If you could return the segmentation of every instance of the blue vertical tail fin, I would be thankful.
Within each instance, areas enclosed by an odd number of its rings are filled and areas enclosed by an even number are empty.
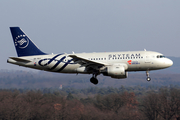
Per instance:
[[[47,53],[42,52],[30,39],[19,27],[10,27],[10,29],[14,43],[17,53],[18,57],[27,56],[40,55],[44,55]]]

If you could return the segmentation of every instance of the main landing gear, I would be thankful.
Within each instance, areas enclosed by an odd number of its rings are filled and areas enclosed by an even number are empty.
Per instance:
[[[90,82],[96,85],[97,83],[98,85],[98,81],[97,77],[96,79],[97,75],[93,74],[92,79],[91,77]]]
[[[147,81],[151,81],[151,78],[149,76],[149,71],[147,69],[146,74],[147,78],[146,79]]]

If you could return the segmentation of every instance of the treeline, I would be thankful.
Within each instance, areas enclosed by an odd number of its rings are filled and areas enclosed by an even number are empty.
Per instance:
[[[7,88],[5,89],[14,88],[28,88],[32,89],[51,88],[58,88],[61,84],[64,87],[74,88],[81,89],[91,87],[95,86],[90,82],[91,75],[86,75],[78,74],[80,75],[71,74],[63,74],[47,72],[43,71],[35,72],[28,71],[30,72],[24,71],[12,71],[6,71],[0,70],[0,88]],[[180,79],[180,74],[169,74],[171,73],[165,74],[157,74],[157,72],[151,72],[150,75],[152,80],[149,82],[147,82],[145,72],[140,72],[135,73],[133,72],[129,72],[129,75],[127,79],[113,79],[113,78],[101,75],[98,76],[99,83],[98,83],[97,87],[105,87],[112,86],[118,88],[122,86],[120,85],[127,86],[144,86],[146,87],[150,85],[155,86],[167,86],[171,84],[180,86],[179,77]]]
[[[157,92],[163,88],[163,87],[158,86],[154,86],[150,85],[146,87],[142,86],[139,86],[129,87],[121,85],[122,86],[118,88],[114,87],[91,87],[82,89],[78,89],[66,87],[60,88],[49,88],[33,89],[29,88],[19,89],[15,88],[7,89],[0,89],[0,91],[5,91],[3,90],[10,91],[19,91],[21,93],[25,93],[29,91],[40,91],[44,94],[60,94],[66,96],[69,94],[67,93],[71,93],[75,96],[79,96],[79,95],[87,97],[89,95],[93,96],[98,94],[101,95],[105,95],[115,93],[132,92],[137,96],[144,95],[148,93],[150,91],[155,91]],[[180,86],[176,85],[170,85],[166,87],[169,89],[175,88],[180,89]]]
[[[145,89],[146,93],[137,95],[133,92],[128,92],[125,87],[125,91],[113,92],[104,92],[104,94],[97,94],[93,95],[89,94],[80,96],[81,93],[70,93],[72,92],[67,93],[62,90],[56,90],[53,92],[46,93],[41,90],[30,90],[22,91],[14,89],[10,90],[6,90],[0,89],[0,119],[3,120],[64,120],[123,120],[170,120],[179,119],[180,115],[180,89],[173,87],[170,88],[164,87],[158,89],[152,90]]]

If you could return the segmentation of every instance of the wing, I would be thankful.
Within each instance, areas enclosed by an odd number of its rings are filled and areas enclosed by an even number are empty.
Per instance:
[[[86,58],[81,57],[73,54],[74,55],[69,55],[70,58],[71,56],[74,60],[72,61],[77,62],[83,66],[87,66],[85,67],[90,66],[91,67],[96,66],[100,67],[104,66],[109,65],[109,64],[98,61],[93,61]]]

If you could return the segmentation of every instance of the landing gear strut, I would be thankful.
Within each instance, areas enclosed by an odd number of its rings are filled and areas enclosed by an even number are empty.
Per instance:
[[[147,69],[146,74],[147,78],[146,79],[147,81],[151,81],[151,78],[149,76],[149,71]]]
[[[98,79],[96,77],[98,76],[95,74],[93,74],[92,79],[91,77],[90,82],[96,85],[97,83],[98,85]]]

